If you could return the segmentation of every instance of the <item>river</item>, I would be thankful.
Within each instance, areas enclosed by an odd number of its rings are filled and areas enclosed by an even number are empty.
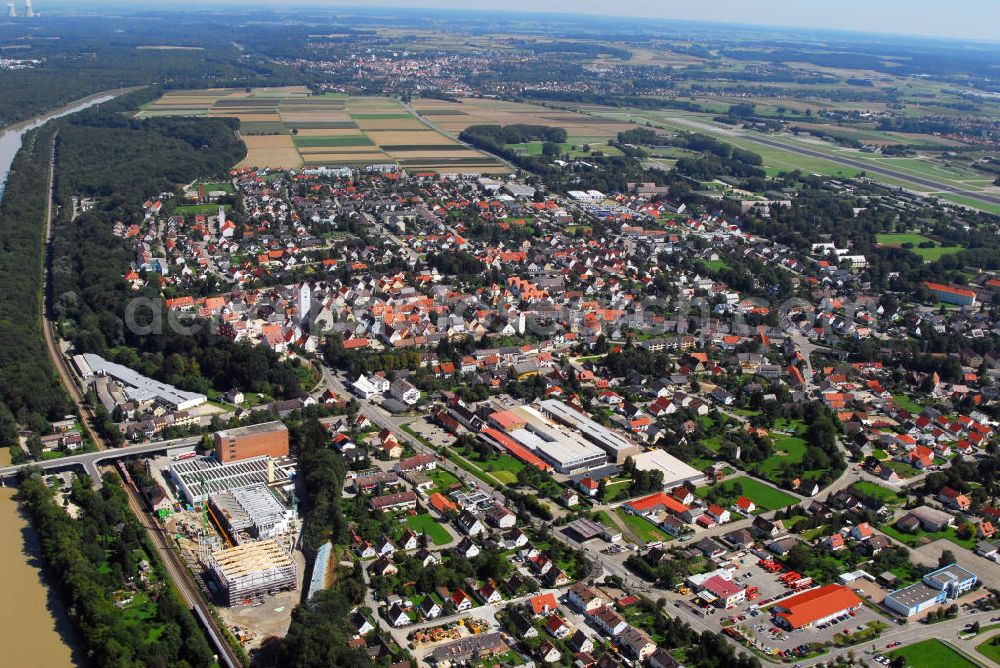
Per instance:
[[[73,629],[58,593],[47,585],[44,576],[38,538],[13,498],[15,489],[3,487],[0,491],[0,591],[4,592],[5,603],[0,604],[0,645],[3,649],[0,664],[14,668],[40,666],[56,668],[81,665],[83,660],[73,655],[80,650],[73,637]],[[120,92],[108,92],[94,95],[30,120],[4,128],[0,133],[0,193],[1,197],[14,157],[21,146],[23,135],[53,119],[72,114],[117,97]],[[9,450],[1,448],[0,461],[9,462]]]
[[[23,135],[27,132],[43,125],[48,121],[75,113],[115,98],[122,93],[116,92],[105,92],[96,94],[82,99],[48,113],[20,123],[9,126],[0,131],[0,197],[2,195],[12,163],[17,152],[21,146]]]

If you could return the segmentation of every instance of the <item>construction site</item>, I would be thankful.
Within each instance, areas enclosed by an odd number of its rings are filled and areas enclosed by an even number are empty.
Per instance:
[[[149,461],[149,472],[172,498],[174,511],[161,516],[161,521],[185,561],[210,597],[219,605],[218,612],[233,633],[243,641],[246,649],[252,649],[269,637],[286,633],[290,622],[291,611],[299,602],[306,561],[297,546],[301,526],[297,515],[294,483],[295,461],[287,456],[277,459],[264,455],[221,464],[215,457],[185,456],[180,458],[160,457]]]
[[[220,591],[221,600],[227,601],[230,606],[247,605],[263,601],[264,597],[282,591],[298,589],[298,570],[289,553],[275,539],[246,543],[238,546],[219,549],[211,552],[206,565]]]

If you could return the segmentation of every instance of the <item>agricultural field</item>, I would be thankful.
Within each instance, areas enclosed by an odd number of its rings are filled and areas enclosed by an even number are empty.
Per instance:
[[[466,99],[456,102],[433,99],[418,99],[412,105],[418,113],[436,126],[450,133],[457,134],[471,125],[491,124],[496,125],[526,124],[559,127],[566,130],[567,136],[576,140],[587,139],[595,143],[600,143],[616,136],[618,132],[630,129],[635,126],[620,120],[587,115],[530,104],[486,99]]]
[[[311,166],[362,166],[380,164],[394,164],[408,170],[443,173],[504,174],[510,170],[491,156],[466,146],[434,129],[411,114],[396,99],[337,95],[312,96],[304,87],[279,88],[227,89],[170,92],[144,108],[136,115],[141,118],[175,115],[185,115],[239,119],[241,134],[249,153],[239,167],[260,166],[289,169]]]

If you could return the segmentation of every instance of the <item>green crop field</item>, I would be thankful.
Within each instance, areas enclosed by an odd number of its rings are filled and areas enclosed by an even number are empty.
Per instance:
[[[966,656],[940,640],[932,638],[893,651],[888,654],[890,658],[902,656],[910,668],[978,668],[978,664],[970,660]]]
[[[443,545],[448,543],[453,539],[447,530],[438,523],[427,513],[410,516],[406,519],[406,526],[418,534],[426,533],[427,537],[432,541],[434,545]]]
[[[368,136],[361,134],[356,135],[330,136],[295,136],[294,140],[295,146],[306,147],[335,147],[368,146],[375,144]]]

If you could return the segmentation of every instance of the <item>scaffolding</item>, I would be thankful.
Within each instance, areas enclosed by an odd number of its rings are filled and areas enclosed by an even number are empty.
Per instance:
[[[213,551],[210,556],[208,565],[224,596],[230,606],[248,604],[267,595],[283,590],[295,590],[297,586],[297,568],[292,558],[276,540],[270,540],[243,544],[235,547]]]

